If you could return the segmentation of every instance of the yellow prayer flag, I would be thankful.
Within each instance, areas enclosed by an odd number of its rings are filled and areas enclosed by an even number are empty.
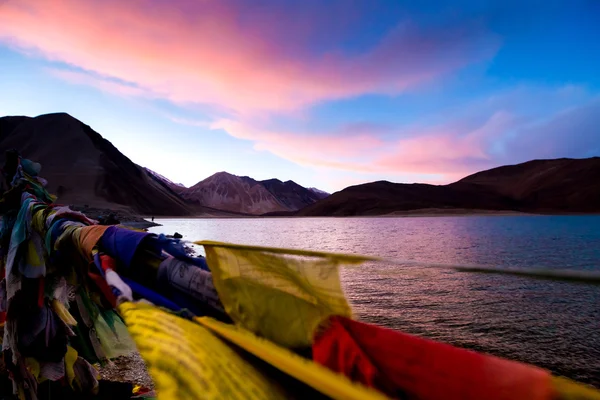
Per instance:
[[[319,398],[374,400],[383,400],[388,398],[373,389],[352,382],[347,378],[296,354],[265,339],[259,338],[242,328],[224,324],[209,318],[200,318],[195,322],[182,318],[149,304],[127,302],[120,305],[119,309],[154,381],[159,400],[182,399],[288,399]]]
[[[246,246],[207,241],[195,242],[204,246],[216,289],[228,315],[239,325],[252,332],[285,347],[296,348],[311,346],[313,334],[321,321],[331,315],[351,316],[351,309],[343,293],[339,277],[339,266],[343,264],[358,264],[370,259],[366,257],[298,250]]]
[[[121,313],[155,384],[159,400],[200,399],[287,399],[290,394],[276,382],[271,380],[226,343],[213,334],[206,328],[196,323],[166,312],[153,305],[136,303],[123,303],[118,307]]]

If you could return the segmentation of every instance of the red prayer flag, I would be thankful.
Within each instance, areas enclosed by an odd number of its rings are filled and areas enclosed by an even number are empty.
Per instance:
[[[338,316],[329,319],[322,330],[317,333],[313,345],[313,357],[315,361],[354,380],[375,388],[394,398],[428,400],[467,400],[471,399],[506,400],[547,400],[553,398],[553,392],[550,373],[543,369],[461,348]]]

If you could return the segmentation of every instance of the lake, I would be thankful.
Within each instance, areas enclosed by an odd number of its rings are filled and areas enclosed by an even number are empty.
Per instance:
[[[562,375],[600,387],[600,287],[574,283],[534,280],[528,278],[459,272],[421,267],[368,263],[359,268],[344,269],[341,273],[346,294],[358,319],[451,344],[537,365]],[[176,231],[184,235],[184,240],[212,240],[255,245],[298,248],[382,256],[395,259],[454,264],[477,264],[493,266],[543,267],[600,270],[600,216],[458,216],[452,217],[357,218],[156,219],[162,226],[151,228],[151,232],[172,234]]]

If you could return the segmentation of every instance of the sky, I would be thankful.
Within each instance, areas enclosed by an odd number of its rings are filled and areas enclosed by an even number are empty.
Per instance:
[[[261,179],[277,178],[333,192],[350,185],[380,180],[447,184],[479,170],[544,158],[600,156],[600,0],[542,1],[455,1],[217,0],[0,0],[0,116],[66,112],[94,128],[134,162],[188,187],[220,170]]]

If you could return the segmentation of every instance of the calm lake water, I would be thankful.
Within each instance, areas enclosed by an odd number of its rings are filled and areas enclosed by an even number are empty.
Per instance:
[[[342,270],[343,285],[358,319],[457,345],[541,366],[559,374],[600,387],[600,287],[596,286],[521,278],[369,263],[361,267]],[[379,218],[167,219],[157,219],[163,226],[152,228],[155,233],[182,233],[186,240],[214,240],[245,244],[299,248],[383,256],[397,259],[444,263],[532,267],[538,266],[590,270],[600,270],[600,216],[471,216],[465,217]]]

